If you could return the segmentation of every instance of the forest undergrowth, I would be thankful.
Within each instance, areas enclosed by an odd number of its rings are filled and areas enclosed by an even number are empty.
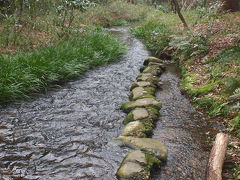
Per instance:
[[[236,179],[240,177],[240,145],[239,141],[240,133],[240,101],[239,101],[240,87],[240,12],[217,12],[217,4],[212,4],[211,8],[197,8],[193,10],[184,11],[183,14],[190,28],[188,31],[183,27],[177,15],[173,13],[168,13],[157,10],[149,14],[148,18],[138,26],[132,29],[132,33],[143,40],[148,48],[154,51],[159,56],[171,56],[173,60],[177,62],[181,68],[182,74],[182,81],[181,85],[183,90],[191,99],[198,110],[208,113],[208,121],[221,123],[231,135],[227,156],[224,166],[224,178],[231,179]]]
[[[30,1],[37,4],[27,4],[23,5],[24,9],[20,11],[17,4],[10,5],[15,7],[13,12],[9,9],[1,8],[0,26],[0,104],[5,104],[11,102],[15,102],[21,99],[29,99],[39,93],[45,92],[49,86],[57,85],[68,80],[76,77],[83,73],[90,68],[109,63],[119,59],[125,50],[125,45],[107,32],[103,27],[109,27],[115,25],[123,25],[143,19],[146,15],[148,7],[147,8],[142,5],[132,5],[123,1],[115,1],[98,4],[87,1],[85,5],[81,4],[68,4],[76,1]]]

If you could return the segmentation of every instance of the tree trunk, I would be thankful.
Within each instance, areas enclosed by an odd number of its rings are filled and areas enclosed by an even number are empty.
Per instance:
[[[175,6],[175,8],[177,12],[180,19],[184,26],[184,30],[185,29],[189,30],[189,28],[180,10],[179,5],[177,1],[178,0],[172,0],[172,1]]]
[[[228,143],[228,135],[223,133],[218,133],[215,140],[215,143],[211,151],[207,168],[206,180],[222,180],[222,169],[224,161]]]

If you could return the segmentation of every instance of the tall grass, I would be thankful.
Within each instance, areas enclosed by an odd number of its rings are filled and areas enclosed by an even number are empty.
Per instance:
[[[56,83],[61,81],[65,81],[78,75],[93,67],[106,64],[118,59],[118,58],[124,51],[124,45],[120,43],[113,37],[101,28],[95,28],[93,29],[86,29],[81,33],[77,32],[73,34],[69,40],[63,40],[52,46],[35,51],[29,54],[19,54],[13,57],[0,56],[0,103],[3,104],[23,98],[29,98],[29,95],[43,91],[51,83]]]

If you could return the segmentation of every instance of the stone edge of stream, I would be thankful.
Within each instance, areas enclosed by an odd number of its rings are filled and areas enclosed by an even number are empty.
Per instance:
[[[130,86],[131,93],[129,97],[130,101],[122,104],[121,108],[124,112],[128,113],[123,122],[125,127],[121,135],[116,139],[121,141],[124,146],[128,146],[134,150],[128,153],[122,162],[116,174],[119,180],[128,180],[132,179],[145,180],[150,179],[150,173],[153,168],[160,168],[162,163],[167,160],[167,149],[163,143],[158,140],[150,138],[152,131],[154,127],[154,122],[158,119],[159,115],[159,111],[162,106],[160,102],[155,98],[155,93],[156,89],[161,85],[159,77],[165,69],[161,59],[153,57],[149,57],[144,60],[143,67],[140,68],[140,73],[137,78],[135,82]]]

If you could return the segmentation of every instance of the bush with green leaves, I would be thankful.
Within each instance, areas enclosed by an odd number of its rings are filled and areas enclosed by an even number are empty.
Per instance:
[[[175,35],[171,36],[171,43],[170,41],[169,45],[175,48],[176,50],[174,54],[173,55],[177,58],[181,60],[185,60],[197,55],[202,55],[207,53],[208,52],[207,43],[207,37],[203,35],[199,34],[194,34],[190,32],[189,32],[187,36],[177,36]]]
[[[157,52],[157,53],[161,51],[167,46],[170,41],[171,30],[168,27],[168,26],[160,22],[158,19],[154,18],[151,18],[147,20],[139,26],[131,29],[132,34],[144,40],[147,47]]]

